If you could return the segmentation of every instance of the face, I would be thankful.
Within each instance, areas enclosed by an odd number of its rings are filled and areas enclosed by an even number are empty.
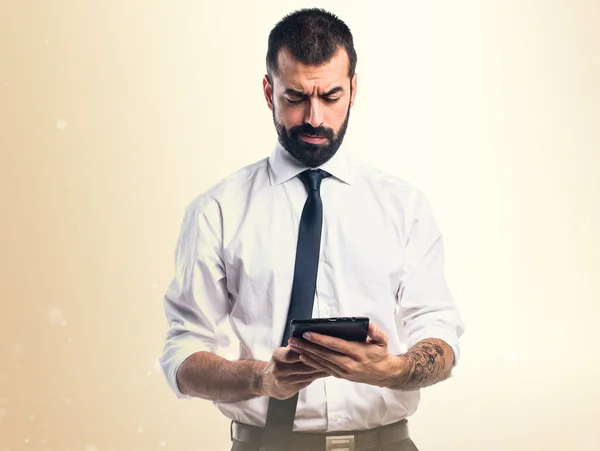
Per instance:
[[[278,75],[271,81],[267,75],[263,81],[263,87],[268,106],[272,110],[274,123],[281,145],[299,161],[309,167],[318,167],[330,159],[337,151],[343,140],[356,93],[356,73],[350,81],[348,74],[349,59],[343,48],[327,63],[318,67],[305,65],[294,59],[286,49],[281,49],[278,59]]]

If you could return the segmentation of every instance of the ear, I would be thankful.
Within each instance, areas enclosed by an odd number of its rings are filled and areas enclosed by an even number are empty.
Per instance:
[[[357,73],[355,72],[351,81],[352,90],[352,94],[350,102],[350,103],[351,108],[354,104],[357,91]]]
[[[263,90],[265,98],[265,99],[270,110],[273,110],[273,89],[271,81],[269,75],[265,75],[263,79]]]

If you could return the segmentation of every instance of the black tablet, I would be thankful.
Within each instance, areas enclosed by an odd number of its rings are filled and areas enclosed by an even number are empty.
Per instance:
[[[292,319],[291,323],[291,336],[297,338],[302,338],[302,334],[306,332],[313,332],[343,339],[349,341],[366,341],[368,332],[369,321],[369,317],[334,317],[331,318]]]

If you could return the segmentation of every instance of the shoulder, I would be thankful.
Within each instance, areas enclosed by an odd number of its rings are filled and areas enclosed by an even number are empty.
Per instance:
[[[262,184],[269,183],[268,166],[268,159],[264,158],[239,169],[224,178],[210,188],[194,197],[185,207],[180,231],[183,235],[197,232],[198,228],[207,231],[216,236],[220,234],[224,223],[224,208],[235,211],[242,210],[249,200],[252,188],[257,182]]]
[[[243,202],[245,197],[250,193],[251,187],[258,183],[269,182],[268,167],[268,158],[264,158],[239,169],[227,176],[204,192],[198,195],[188,203],[186,210],[199,213],[215,207],[224,203],[230,203]]]
[[[361,174],[357,177],[360,182],[368,185],[373,194],[379,199],[379,204],[385,204],[385,212],[398,220],[401,225],[407,241],[418,227],[424,234],[437,238],[441,233],[437,225],[437,221],[428,198],[421,189],[401,177],[368,164],[363,163],[359,166]]]
[[[368,163],[360,159],[356,159],[354,167],[357,183],[367,187],[378,195],[382,196],[396,206],[405,211],[414,211],[420,203],[424,201],[424,193],[416,186],[402,177]]]

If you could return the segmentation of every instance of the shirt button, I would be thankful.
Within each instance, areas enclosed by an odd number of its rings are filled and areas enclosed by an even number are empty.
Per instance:
[[[324,254],[321,254],[319,260],[320,262],[324,262],[325,261],[325,257]]]
[[[333,418],[334,420],[334,421],[338,422],[340,419],[340,415],[338,414],[334,414]]]

